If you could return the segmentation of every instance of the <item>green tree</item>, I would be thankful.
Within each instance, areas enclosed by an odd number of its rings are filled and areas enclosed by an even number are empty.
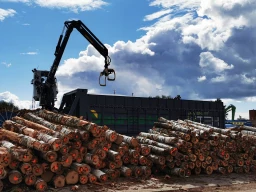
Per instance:
[[[0,103],[0,112],[5,111],[16,111],[20,109],[11,102],[7,102],[3,100],[1,100]]]

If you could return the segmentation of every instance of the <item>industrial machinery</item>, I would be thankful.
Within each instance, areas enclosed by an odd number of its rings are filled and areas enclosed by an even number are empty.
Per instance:
[[[39,105],[43,107],[42,108],[50,110],[56,109],[54,105],[57,98],[58,91],[57,86],[57,80],[55,76],[57,70],[63,54],[70,36],[70,35],[74,28],[75,28],[90,42],[105,59],[105,63],[104,68],[102,72],[100,72],[99,81],[100,86],[106,86],[106,79],[110,81],[114,81],[116,77],[115,70],[107,67],[110,65],[111,60],[108,54],[108,50],[92,32],[79,20],[73,20],[64,22],[64,27],[62,33],[59,38],[54,55],[55,55],[55,58],[50,70],[51,71],[45,71],[34,69],[32,71],[34,75],[31,84],[33,84],[33,98],[35,101],[39,101]],[[105,79],[104,83],[101,83],[101,77],[105,75]],[[63,39],[64,32],[66,27],[65,35]],[[109,74],[113,74],[112,78]]]
[[[229,106],[225,108],[225,114],[227,114],[230,110],[232,113],[232,120],[233,122],[235,117],[236,107],[232,104],[229,105]]]

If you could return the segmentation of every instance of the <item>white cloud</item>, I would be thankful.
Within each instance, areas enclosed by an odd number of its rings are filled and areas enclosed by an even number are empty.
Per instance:
[[[162,10],[152,14],[148,15],[145,16],[144,21],[149,21],[160,18],[161,17],[167,14],[171,13],[172,10],[170,9],[166,9],[168,10]]]
[[[5,62],[4,62],[0,63],[4,65],[8,68],[13,64]]]
[[[19,54],[26,55],[37,55],[39,53],[37,52],[24,52],[26,53],[21,53]]]
[[[215,72],[217,73],[222,72],[226,70],[233,69],[234,67],[234,65],[229,65],[222,60],[213,56],[214,55],[210,52],[202,52],[200,55],[200,64],[199,62],[200,67],[204,70],[207,70],[209,72]]]
[[[197,78],[198,80],[198,82],[202,82],[206,80],[206,76],[201,76]]]
[[[20,2],[28,4],[33,4],[33,3],[42,7],[50,8],[67,9],[68,9],[74,12],[85,11],[97,9],[101,8],[101,7],[106,5],[109,4],[102,0],[73,0],[71,1],[65,0],[26,0],[5,0],[3,1],[10,2]]]
[[[181,9],[193,9],[197,8],[200,4],[201,0],[189,0],[191,1],[183,0],[153,0],[150,4],[150,6],[162,6],[164,8],[170,8],[168,7],[176,6],[180,8]]]
[[[245,76],[248,74],[241,74],[242,83],[247,84],[254,84],[256,80],[256,77],[250,77],[252,78]]]
[[[227,79],[225,75],[221,75],[216,77],[215,77],[211,79],[212,80],[210,81],[214,83],[225,82]]]
[[[13,94],[8,91],[0,93],[0,101],[2,100],[6,102],[11,102],[20,109],[31,109],[32,103],[32,101],[20,100],[17,96]]]
[[[27,26],[31,26],[30,25],[29,23],[25,23],[21,25]]]
[[[4,9],[0,8],[0,21],[2,21],[8,17],[11,17],[15,15],[16,13],[16,11],[12,9]]]

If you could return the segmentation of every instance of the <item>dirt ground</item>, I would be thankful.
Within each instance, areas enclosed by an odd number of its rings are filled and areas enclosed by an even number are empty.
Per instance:
[[[157,177],[152,176],[150,179],[145,180],[133,178],[127,179],[121,178],[116,181],[110,181],[103,184],[101,183],[96,184],[92,185],[91,184],[83,185],[77,185],[78,189],[75,190],[78,192],[117,192],[121,191],[130,192],[232,192],[256,192],[256,174],[251,173],[249,174],[236,174],[235,173],[228,175],[221,175],[217,174],[209,175],[201,175],[197,176],[193,175],[190,177],[185,178],[171,177],[163,177],[165,176]],[[71,187],[75,186],[68,186],[68,187],[57,189],[50,188],[47,192],[72,192]]]

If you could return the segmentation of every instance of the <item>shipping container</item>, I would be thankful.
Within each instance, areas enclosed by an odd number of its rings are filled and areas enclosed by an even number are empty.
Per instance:
[[[81,116],[85,119],[89,120],[100,125],[106,125],[120,133],[128,135],[136,135],[140,132],[145,131],[153,127],[153,123],[157,121],[158,117],[163,117],[169,119],[169,120],[188,119],[221,128],[225,128],[225,114],[223,102],[217,101],[200,101],[188,100],[164,99],[156,98],[134,97],[114,95],[106,95],[88,94],[88,89],[78,89],[71,92],[64,94],[60,108],[63,112],[70,115]]]

